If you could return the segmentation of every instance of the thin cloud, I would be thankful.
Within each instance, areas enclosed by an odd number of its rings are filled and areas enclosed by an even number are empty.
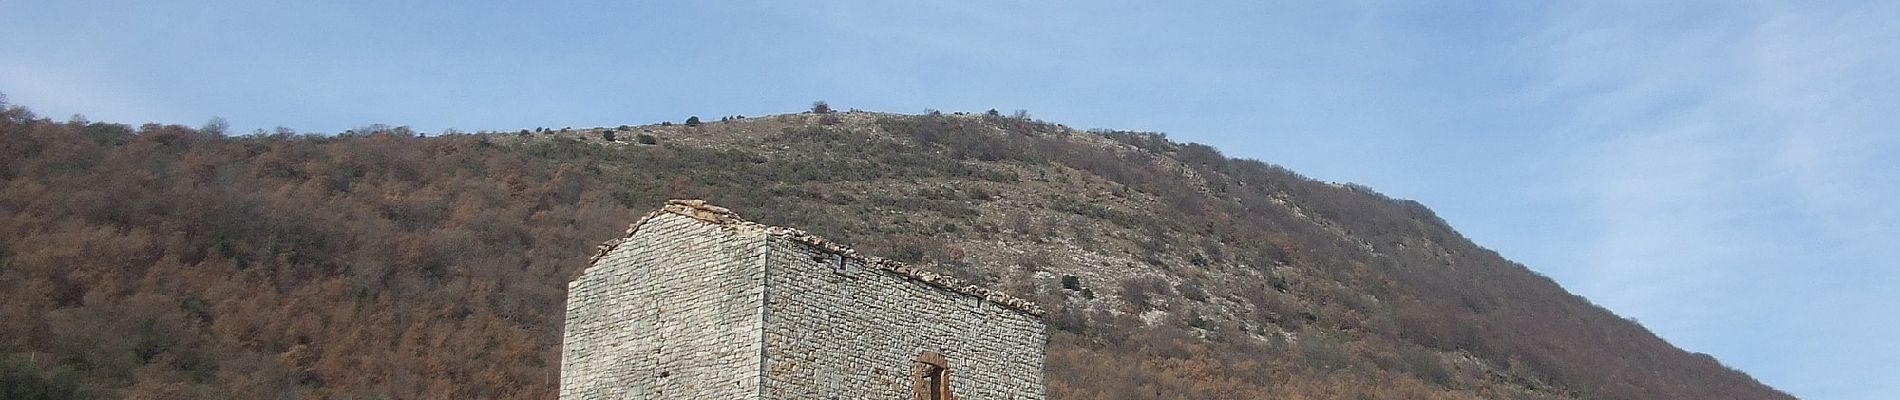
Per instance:
[[[1876,398],[1900,389],[1894,366],[1900,353],[1868,333],[1894,334],[1894,322],[1867,319],[1855,309],[1900,307],[1890,298],[1830,292],[1895,287],[1892,260],[1866,251],[1900,241],[1899,222],[1889,200],[1900,194],[1890,165],[1900,141],[1891,131],[1900,123],[1880,110],[1896,109],[1893,52],[1876,51],[1900,39],[1890,22],[1895,7],[1877,5],[1842,9],[1745,8],[1724,14],[1695,9],[1597,7],[1580,10],[1548,32],[1551,80],[1536,91],[1573,111],[1557,131],[1585,140],[1574,155],[1569,184],[1596,230],[1576,290],[1646,324],[1685,349],[1711,352],[1767,382],[1805,397]],[[1761,346],[1773,342],[1816,341],[1808,345]],[[1858,385],[1829,376],[1853,376]]]

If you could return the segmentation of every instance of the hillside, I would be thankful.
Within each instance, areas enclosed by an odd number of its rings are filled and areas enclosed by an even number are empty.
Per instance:
[[[767,224],[798,227],[869,253],[929,266],[1036,301],[1050,311],[1049,389],[1056,399],[1321,398],[1390,399],[1791,398],[1701,354],[1687,353],[1461,236],[1419,203],[1385,197],[1364,187],[1318,182],[1261,161],[1231,159],[1205,145],[1176,143],[1154,133],[1079,131],[1022,117],[949,114],[810,113],[677,124],[420,137],[403,128],[378,128],[329,136],[291,134],[228,136],[177,126],[50,121],[16,106],[0,108],[0,321],[0,392],[116,398],[553,398],[565,286],[598,244],[668,198],[705,198]]]

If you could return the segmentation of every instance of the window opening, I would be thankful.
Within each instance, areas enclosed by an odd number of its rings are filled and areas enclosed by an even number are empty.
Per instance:
[[[947,359],[940,353],[929,351],[923,351],[917,358],[913,379],[916,391],[915,400],[955,400],[954,396],[950,390],[950,370]]]

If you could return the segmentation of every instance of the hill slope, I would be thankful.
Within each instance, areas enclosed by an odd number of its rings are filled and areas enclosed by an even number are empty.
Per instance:
[[[1361,187],[1320,183],[1259,161],[1231,159],[1204,145],[1174,143],[1157,134],[1077,131],[1037,121],[993,115],[803,114],[680,125],[420,138],[400,128],[334,136],[275,135],[224,137],[182,127],[48,121],[13,106],[0,115],[0,289],[0,385],[104,397],[229,398],[552,398],[564,287],[596,245],[666,198],[704,198],[773,225],[799,227],[874,254],[924,264],[1037,301],[1050,310],[1049,387],[1053,398],[1147,399],[1162,398],[1790,398],[1704,355],[1687,353],[1524,268],[1469,242],[1418,203],[1388,198]]]

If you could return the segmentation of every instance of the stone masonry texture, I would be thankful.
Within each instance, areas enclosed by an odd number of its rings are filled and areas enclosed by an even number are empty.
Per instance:
[[[914,374],[925,351],[940,356],[949,366],[948,386],[957,399],[1044,399],[1045,332],[1040,309],[1031,303],[885,259],[859,256],[852,250],[788,228],[771,227],[743,221],[729,211],[700,201],[673,201],[634,224],[626,238],[609,242],[582,275],[570,283],[562,354],[561,399],[912,399],[917,395]]]
[[[672,214],[659,214],[645,220],[633,240],[598,259],[570,284],[564,331],[560,393],[562,399],[728,399],[755,398],[759,388],[761,317],[764,292],[763,261],[765,237],[762,232],[746,233]]]

